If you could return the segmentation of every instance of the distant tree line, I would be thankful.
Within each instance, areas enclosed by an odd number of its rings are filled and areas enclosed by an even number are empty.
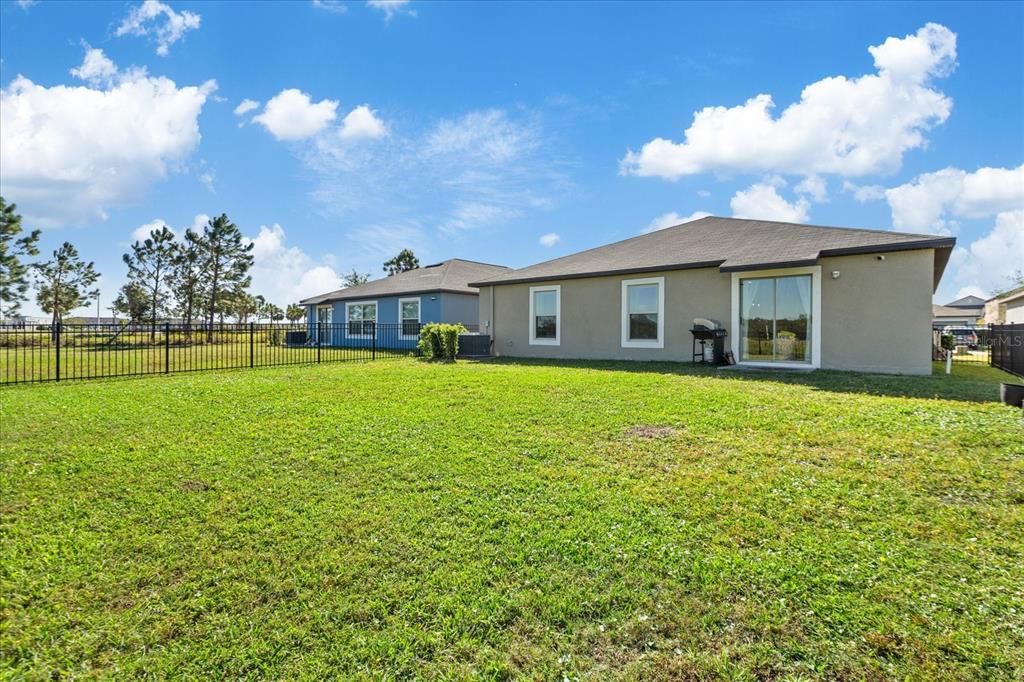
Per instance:
[[[211,336],[214,324],[232,318],[237,321],[299,321],[306,316],[305,308],[292,302],[283,308],[250,291],[253,245],[225,213],[208,221],[201,231],[188,229],[179,241],[166,225],[156,227],[143,239],[134,242],[122,259],[127,268],[127,281],[119,290],[109,310],[133,322],[150,325],[152,336],[159,321],[176,317],[189,327],[202,322]],[[17,316],[31,288],[35,288],[37,304],[57,323],[74,310],[98,298],[98,273],[93,262],[85,262],[71,242],[65,242],[46,260],[28,263],[27,259],[38,255],[39,229],[25,233],[15,205],[0,199],[0,317]],[[419,267],[419,261],[410,249],[405,249],[384,264],[384,271],[390,276]],[[344,288],[365,284],[371,275],[354,270],[341,277]]]

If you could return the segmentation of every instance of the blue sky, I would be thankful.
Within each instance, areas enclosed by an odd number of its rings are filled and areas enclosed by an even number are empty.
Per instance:
[[[258,244],[254,288],[282,304],[335,287],[338,275],[353,268],[381,276],[381,262],[408,246],[425,262],[460,257],[520,267],[708,213],[955,235],[959,246],[935,299],[1004,288],[1011,271],[1024,265],[1024,7],[1021,3],[912,3],[772,4],[371,2],[145,3],[4,2],[0,4],[0,192],[44,232],[44,249],[69,239],[103,272],[104,309],[125,277],[121,256],[139,228],[160,220],[178,231],[224,211]]]

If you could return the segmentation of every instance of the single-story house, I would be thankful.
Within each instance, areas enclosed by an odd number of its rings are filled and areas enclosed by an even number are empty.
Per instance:
[[[932,324],[934,328],[943,328],[947,326],[974,326],[979,322],[980,314],[973,310],[966,310],[962,308],[956,308],[943,305],[932,305]]]
[[[1024,285],[995,296],[985,302],[984,322],[990,324],[1024,324]]]
[[[985,309],[986,301],[977,296],[969,295],[946,304],[933,306],[933,327],[954,326],[972,326],[982,322],[985,315]]]
[[[738,364],[759,367],[832,369],[928,375],[931,371],[931,300],[956,242],[953,238],[879,230],[837,228],[757,220],[708,217],[469,283],[479,289],[481,331],[490,332],[495,355],[554,358],[691,361],[694,321],[701,319],[716,321],[727,332],[726,345]]]
[[[487,278],[508,271],[507,267],[459,259],[451,259],[391,276],[301,300],[299,304],[305,306],[311,340],[318,332],[320,345],[361,346],[374,342],[393,347],[415,347],[421,325],[432,322],[461,323],[475,331],[479,320],[478,290],[467,283],[472,280]]]

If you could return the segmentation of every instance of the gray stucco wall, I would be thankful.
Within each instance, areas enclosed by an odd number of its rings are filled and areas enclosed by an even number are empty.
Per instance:
[[[690,360],[692,337],[689,330],[695,317],[711,318],[723,324],[732,336],[732,276],[713,268],[484,287],[479,295],[479,316],[482,326],[489,321],[496,355],[572,359]],[[821,368],[893,373],[927,374],[931,372],[931,303],[934,256],[931,249],[888,253],[881,262],[874,254],[821,259]],[[665,276],[665,348],[621,348],[621,283],[623,279]],[[559,346],[538,346],[529,344],[529,288],[543,284],[561,285],[561,337]],[[833,270],[841,272],[838,280],[830,277]]]
[[[441,298],[441,320],[450,323],[461,323],[467,326],[474,327],[479,324],[479,309],[478,296],[449,293],[442,293]]]
[[[886,373],[931,374],[931,334],[934,255],[932,249],[886,253],[884,261],[879,261],[876,255],[851,256],[822,259],[822,368]],[[840,279],[833,280],[830,274],[834,269],[840,272]]]

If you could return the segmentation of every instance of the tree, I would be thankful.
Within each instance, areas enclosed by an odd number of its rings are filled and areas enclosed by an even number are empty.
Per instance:
[[[383,264],[385,273],[390,276],[418,268],[420,265],[418,259],[411,250],[406,248],[401,250],[398,255]]]
[[[286,318],[293,323],[297,322],[305,317],[306,313],[305,308],[302,306],[294,304],[289,304],[286,309],[285,314]]]
[[[280,307],[272,303],[267,303],[264,310],[268,318],[273,322],[279,322],[285,318],[285,313]]]
[[[253,263],[253,243],[245,241],[238,227],[228,219],[225,213],[209,221],[199,242],[200,259],[201,269],[205,277],[206,287],[206,313],[208,322],[207,341],[212,342],[215,315],[220,314],[222,318],[227,311],[225,304],[228,292],[247,288],[251,283],[251,278],[248,273]]]
[[[152,230],[149,237],[142,241],[135,241],[131,247],[132,253],[123,255],[123,260],[128,267],[128,280],[144,289],[147,293],[150,303],[148,310],[148,320],[151,324],[150,337],[155,339],[155,326],[161,314],[166,312],[169,285],[178,251],[178,246],[174,240],[174,235],[165,225],[160,228]]]
[[[26,301],[29,284],[30,266],[20,260],[26,256],[33,256],[38,254],[37,246],[41,231],[35,230],[22,237],[17,236],[22,232],[21,217],[16,211],[16,204],[7,204],[0,195],[0,319],[19,314],[21,302]]]
[[[369,281],[370,273],[358,273],[354,267],[351,272],[342,276],[343,288],[350,288],[364,284]]]
[[[54,251],[52,260],[34,264],[38,290],[37,300],[43,311],[51,314],[54,326],[62,321],[64,315],[76,308],[83,306],[98,293],[94,287],[99,277],[92,262],[87,263],[81,260],[75,247],[67,241],[60,248]]]
[[[126,316],[132,323],[144,321],[150,311],[151,300],[145,287],[133,282],[129,282],[121,287],[110,309],[114,312]]]
[[[262,298],[253,296],[243,289],[236,289],[228,294],[224,300],[224,305],[226,313],[234,317],[240,323],[244,323],[248,322],[250,317],[256,317],[258,322],[259,311],[262,304]]]
[[[191,327],[193,319],[202,313],[202,303],[205,293],[200,244],[202,236],[189,228],[185,234],[173,262],[169,286],[176,303],[176,312],[184,319],[186,326],[186,336],[191,340]]]

